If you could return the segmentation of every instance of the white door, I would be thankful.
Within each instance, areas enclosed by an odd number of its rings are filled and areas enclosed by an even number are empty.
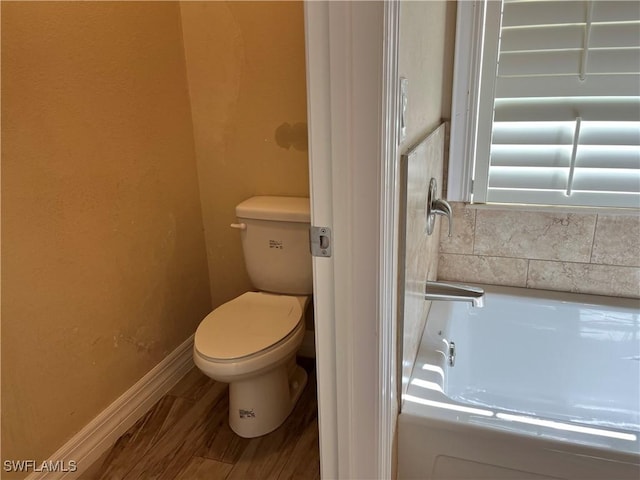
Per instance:
[[[328,258],[314,257],[314,291],[320,442],[321,474],[325,479],[392,478],[391,452],[397,414],[396,381],[396,338],[395,325],[398,175],[397,170],[397,37],[399,4],[395,2],[327,2],[307,1],[305,13],[312,225],[329,227],[332,232],[332,256]]]

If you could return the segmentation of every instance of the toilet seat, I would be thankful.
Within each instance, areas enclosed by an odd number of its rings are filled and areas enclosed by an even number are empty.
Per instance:
[[[295,333],[303,315],[302,307],[298,297],[254,292],[248,292],[214,309],[200,324],[195,334],[194,345],[199,355],[212,362],[235,362],[270,350]]]

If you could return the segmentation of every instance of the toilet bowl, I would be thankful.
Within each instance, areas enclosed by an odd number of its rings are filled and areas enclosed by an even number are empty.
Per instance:
[[[309,243],[310,211],[308,198],[292,197],[259,196],[247,199],[236,206],[237,223],[231,225],[240,235],[247,272],[254,288],[260,292],[247,292],[215,309],[200,324],[195,335],[193,356],[195,364],[208,376],[218,381],[229,383],[229,424],[239,436],[250,438],[269,433],[282,424],[294,407],[307,381],[307,374],[295,361],[295,356],[302,343],[305,331],[305,312],[313,290],[311,257]]]
[[[295,363],[295,355],[303,340],[305,327],[304,314],[309,300],[309,296],[288,296],[257,292],[248,292],[222,305],[212,312],[202,321],[195,334],[193,359],[199,369],[209,377],[219,381],[229,383],[229,420],[231,428],[242,437],[251,438],[271,432],[285,420],[295,405],[307,381],[307,373]]]

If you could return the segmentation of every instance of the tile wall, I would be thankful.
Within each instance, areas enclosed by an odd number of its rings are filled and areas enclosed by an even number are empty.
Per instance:
[[[439,268],[439,280],[481,283],[614,296],[640,298],[640,215],[609,215],[590,213],[561,213],[473,208],[463,203],[452,203],[454,221],[453,236],[448,239],[445,228],[441,229]]]
[[[402,394],[406,392],[431,303],[424,300],[424,280],[436,280],[438,268],[439,229],[442,223],[436,222],[436,228],[430,236],[426,234],[426,222],[424,206],[427,200],[427,194],[431,178],[435,178],[442,185],[442,170],[445,147],[445,125],[444,123],[415,148],[410,155],[401,157],[401,183],[404,187],[402,198],[401,211],[405,213],[400,220],[401,230],[399,241],[400,245],[404,245],[404,250],[399,267],[399,276],[402,280],[400,284],[398,306],[402,323],[399,328],[402,335],[400,348],[402,352],[401,381]]]

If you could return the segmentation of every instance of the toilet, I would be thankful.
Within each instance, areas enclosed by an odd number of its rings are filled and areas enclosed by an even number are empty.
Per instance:
[[[215,380],[229,383],[229,425],[240,437],[251,438],[267,434],[280,426],[291,412],[307,382],[307,374],[296,362],[296,353],[301,346],[305,331],[305,313],[312,294],[312,272],[309,242],[310,212],[308,198],[295,197],[255,196],[236,206],[237,222],[230,226],[238,230],[249,277],[257,292],[247,292],[220,306],[206,316],[195,332],[193,356],[196,366],[206,375]]]

